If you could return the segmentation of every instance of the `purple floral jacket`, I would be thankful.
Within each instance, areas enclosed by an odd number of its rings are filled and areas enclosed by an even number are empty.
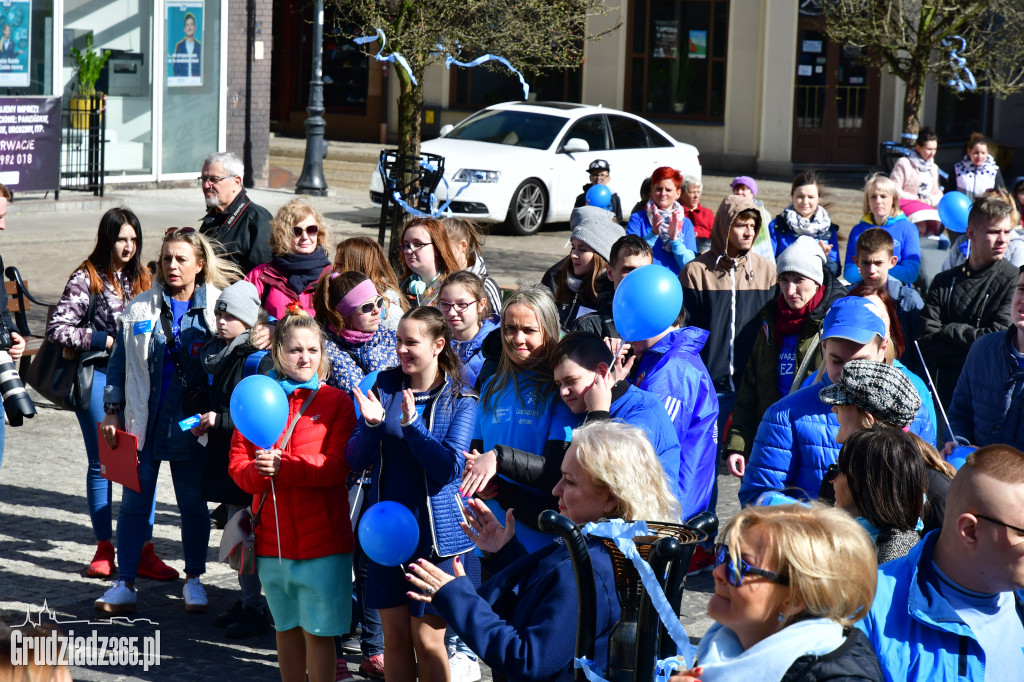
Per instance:
[[[100,273],[104,288],[96,303],[93,324],[94,330],[79,326],[89,307],[89,277],[87,271],[80,268],[72,274],[57,306],[47,325],[46,338],[52,342],[80,350],[100,350],[105,348],[107,336],[116,334],[118,318],[135,294],[129,281],[121,272],[117,276],[125,298],[119,295],[104,273]]]

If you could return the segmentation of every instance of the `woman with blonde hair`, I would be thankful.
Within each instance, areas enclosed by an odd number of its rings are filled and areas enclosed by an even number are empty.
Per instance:
[[[899,205],[899,189],[895,182],[883,173],[875,173],[868,178],[864,187],[863,218],[851,231],[848,237],[843,276],[851,285],[863,281],[857,266],[857,240],[861,233],[873,227],[880,227],[892,236],[894,244],[893,254],[897,259],[897,263],[889,272],[889,277],[894,277],[904,283],[913,286],[917,278],[921,260],[920,237],[917,227],[906,218]]]
[[[406,577],[413,587],[408,597],[432,604],[451,627],[494,670],[512,680],[570,680],[572,675],[578,600],[570,555],[564,543],[549,542],[529,555],[519,536],[522,529],[510,509],[504,516],[504,527],[481,500],[470,500],[462,529],[485,555],[485,564],[494,575],[478,589],[466,578],[460,564],[454,566],[454,576],[427,561],[412,565]],[[669,490],[662,467],[642,429],[617,421],[597,421],[576,429],[561,466],[561,478],[553,490],[559,513],[580,526],[605,519],[643,520],[679,523],[680,506]],[[621,616],[609,548],[598,538],[587,539],[596,585],[596,633],[594,670],[603,670],[607,659],[609,634]]]
[[[745,507],[726,527],[716,548],[715,592],[708,604],[708,615],[716,621],[700,642],[694,667],[671,676],[674,682],[693,681],[757,680],[764,682],[831,679],[876,681],[884,679],[871,643],[853,624],[868,614],[875,594],[877,565],[871,539],[847,513],[818,504]]]
[[[403,258],[403,270],[400,284],[401,292],[407,299],[410,306],[427,305],[435,305],[440,291],[441,284],[448,275],[459,270],[458,263],[449,243],[447,231],[441,221],[434,218],[415,217],[408,221],[402,231],[399,248]]]
[[[273,318],[282,320],[290,303],[297,301],[310,316],[314,314],[312,299],[317,283],[321,276],[331,268],[328,256],[329,242],[329,230],[322,215],[312,202],[311,197],[301,196],[288,202],[278,210],[271,223],[270,243],[273,256],[270,262],[258,265],[246,275],[246,279],[255,285],[263,308]]]
[[[156,278],[152,287],[134,297],[122,314],[108,367],[102,433],[110,447],[117,447],[117,429],[122,428],[137,439],[140,493],[125,487],[118,516],[117,539],[118,578],[94,605],[97,610],[118,614],[134,611],[137,599],[135,584],[142,547],[152,533],[151,513],[161,461],[169,461],[181,520],[181,532],[187,582],[182,590],[186,612],[206,612],[208,601],[199,577],[205,570],[210,531],[209,510],[200,490],[207,452],[191,433],[178,427],[181,420],[207,411],[208,379],[198,351],[213,336],[216,325],[214,310],[221,291],[241,275],[236,265],[217,256],[210,241],[193,228],[168,228],[162,241]]]
[[[381,246],[373,239],[362,236],[347,238],[337,245],[333,266],[334,272],[339,273],[350,271],[360,272],[366,275],[385,299],[385,308],[382,325],[387,329],[396,330],[403,314],[409,307],[409,303],[401,296],[398,280]]]

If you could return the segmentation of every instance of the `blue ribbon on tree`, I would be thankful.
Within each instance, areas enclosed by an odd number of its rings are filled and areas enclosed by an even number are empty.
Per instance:
[[[453,196],[450,191],[450,186],[446,178],[442,176],[440,181],[444,183],[448,199],[437,210],[430,213],[423,212],[413,207],[402,199],[398,190],[392,193],[393,200],[408,214],[417,217],[426,217],[439,218],[449,216],[448,210],[451,203],[473,182],[470,178]],[[420,167],[430,171],[436,172],[437,168],[421,156]],[[382,163],[378,161],[377,171],[384,181],[385,186],[389,185],[384,173]],[[435,195],[431,192],[430,199],[431,206],[436,202]]]
[[[964,38],[958,35],[945,37],[942,41],[943,46],[949,48],[950,52],[950,66],[954,76],[948,82],[949,86],[956,89],[957,93],[966,90],[975,90],[977,85],[975,78],[970,70],[966,65],[966,59],[957,54],[957,49],[962,51],[966,49],[966,42]],[[961,71],[966,75],[967,81],[965,82],[962,76],[958,75]],[[954,42],[959,42],[959,47],[954,46]]]
[[[446,69],[449,69],[452,64],[462,67],[469,68],[475,67],[488,61],[497,61],[504,65],[518,77],[522,85],[523,91],[523,99],[527,101],[529,93],[529,87],[523,75],[518,70],[513,67],[507,59],[493,54],[487,54],[468,62],[461,62],[449,54],[446,58]]]
[[[371,36],[365,36],[354,38],[353,41],[357,44],[364,44],[372,42],[379,39],[381,43],[381,47],[377,54],[372,57],[378,61],[383,62],[396,63],[403,67],[408,74],[413,85],[418,85],[417,81],[407,61],[401,54],[394,52],[386,56],[382,55],[386,45],[386,37],[382,29],[376,27],[376,34]]]

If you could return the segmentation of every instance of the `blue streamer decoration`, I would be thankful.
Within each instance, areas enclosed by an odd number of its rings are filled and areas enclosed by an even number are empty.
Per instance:
[[[958,35],[954,35],[943,39],[942,42],[943,46],[949,48],[950,52],[949,60],[953,76],[948,82],[949,86],[959,92],[966,90],[975,90],[977,86],[975,78],[970,70],[966,65],[966,59],[956,54],[958,49],[962,51],[966,49],[966,42],[964,38]],[[966,82],[960,74],[961,70],[966,76],[967,80]],[[959,47],[955,46],[954,42],[959,42]]]
[[[446,178],[442,176],[440,180],[444,183],[448,198],[439,208],[429,213],[425,213],[413,207],[402,199],[398,191],[392,192],[392,198],[407,214],[417,217],[424,217],[441,218],[450,216],[449,205],[473,182],[470,178],[453,196],[450,191],[450,186]],[[428,162],[425,158],[421,157],[420,166],[430,171],[437,171],[436,166]],[[377,173],[382,177],[385,187],[388,185],[381,162],[378,161]],[[431,192],[430,199],[431,206],[436,203],[435,195]]]
[[[461,62],[449,54],[446,58],[446,69],[449,69],[452,64],[462,67],[469,68],[475,67],[488,61],[497,61],[504,65],[518,77],[522,85],[523,91],[523,101],[527,100],[530,88],[522,74],[510,64],[508,60],[503,57],[491,54],[487,54],[468,62]]]
[[[401,54],[394,52],[386,56],[382,55],[386,45],[386,37],[382,29],[376,27],[376,34],[371,36],[364,36],[353,39],[356,44],[364,44],[372,42],[379,39],[381,43],[381,47],[377,54],[372,57],[378,61],[383,62],[396,63],[403,67],[409,76],[413,85],[418,85],[417,81],[407,61]]]

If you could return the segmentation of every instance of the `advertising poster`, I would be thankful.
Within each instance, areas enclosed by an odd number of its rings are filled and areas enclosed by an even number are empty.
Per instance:
[[[4,0],[0,5],[0,68],[0,87],[27,87],[30,83],[30,76],[28,68],[31,34],[31,0]]]
[[[61,97],[0,97],[0,182],[14,191],[37,190],[53,190],[59,187],[61,123]]]
[[[180,2],[168,2],[166,6],[167,50],[167,87],[189,87],[202,85],[202,68],[204,59],[202,53],[204,6],[203,0],[191,0]]]
[[[654,22],[654,32],[652,57],[656,58],[675,59],[678,57],[678,53],[679,31],[680,29],[678,20],[664,20],[656,19]]]
[[[693,59],[707,59],[707,36],[708,32],[705,30],[689,30],[689,56]]]

